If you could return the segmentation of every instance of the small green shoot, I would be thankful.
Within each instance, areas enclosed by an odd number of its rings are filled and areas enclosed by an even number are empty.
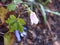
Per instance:
[[[14,11],[16,8],[17,4],[19,4],[23,2],[20,0],[13,0],[12,3],[8,4],[7,9],[10,11]]]

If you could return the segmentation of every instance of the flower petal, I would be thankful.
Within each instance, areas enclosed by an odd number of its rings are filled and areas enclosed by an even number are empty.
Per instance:
[[[39,20],[36,15],[35,12],[31,12],[30,16],[31,24],[31,25],[36,24],[38,24]]]
[[[21,40],[21,38],[18,30],[15,31],[15,35],[16,37],[18,42],[22,41]]]

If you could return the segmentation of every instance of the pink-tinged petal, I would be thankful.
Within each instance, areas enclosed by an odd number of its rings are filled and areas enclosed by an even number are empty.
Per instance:
[[[60,43],[57,41],[55,41],[53,45],[60,45]]]
[[[31,12],[30,16],[31,24],[31,25],[36,24],[38,24],[39,20],[36,15],[35,12]]]

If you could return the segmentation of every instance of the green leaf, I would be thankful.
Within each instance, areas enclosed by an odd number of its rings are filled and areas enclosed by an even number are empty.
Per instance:
[[[45,9],[45,11],[56,15],[60,16],[60,13],[58,12],[52,11],[48,9]]]
[[[18,30],[21,32],[23,32],[23,25],[27,24],[26,23],[22,18],[17,18],[18,26]]]
[[[15,30],[14,26],[11,25],[9,29],[9,32],[14,32]]]
[[[4,34],[4,38],[8,40],[9,41],[10,41],[10,37],[9,34]]]
[[[6,23],[8,24],[12,24],[16,21],[16,17],[14,15],[10,15],[10,19],[9,17],[7,21],[6,19]]]
[[[41,8],[40,7],[41,11],[41,12],[43,16],[45,24],[47,20],[46,17],[45,9],[44,9],[43,5],[39,4]]]
[[[21,32],[23,32],[23,27],[20,23],[18,26],[18,30]]]
[[[17,24],[19,23],[16,22],[12,25],[14,26],[14,30],[17,30],[18,29],[18,25]]]
[[[14,11],[16,9],[16,5],[11,3],[12,4],[8,4],[7,9],[10,11]]]
[[[21,25],[25,25],[26,23],[22,18],[18,18],[17,22],[18,20],[18,24],[19,22]]]
[[[9,24],[10,24],[10,20],[9,17],[7,21],[6,19],[6,23]]]
[[[12,19],[16,19],[17,18],[13,15],[10,15],[11,20]]]
[[[24,20],[21,18],[17,18],[13,15],[9,15],[11,16],[6,20],[7,25],[8,23],[9,28],[9,32],[14,32],[16,30],[20,30],[18,31],[23,32],[23,25],[25,25],[26,24]]]
[[[10,15],[10,20],[13,22],[15,22],[17,18],[13,15]]]
[[[9,30],[9,32],[15,32],[13,31],[17,30],[17,26],[18,28],[17,23],[16,21],[14,24],[10,25]]]
[[[16,27],[15,23],[17,18],[13,15],[9,15],[11,16],[6,20],[6,22],[9,26],[9,31],[11,32],[15,32],[13,31],[17,28]]]
[[[18,4],[23,2],[20,0],[13,0],[13,3],[17,5]]]

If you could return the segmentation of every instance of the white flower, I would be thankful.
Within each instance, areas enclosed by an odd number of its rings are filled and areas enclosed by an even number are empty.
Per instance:
[[[38,24],[39,20],[36,15],[34,11],[33,13],[32,10],[30,14],[31,25],[36,24]]]

